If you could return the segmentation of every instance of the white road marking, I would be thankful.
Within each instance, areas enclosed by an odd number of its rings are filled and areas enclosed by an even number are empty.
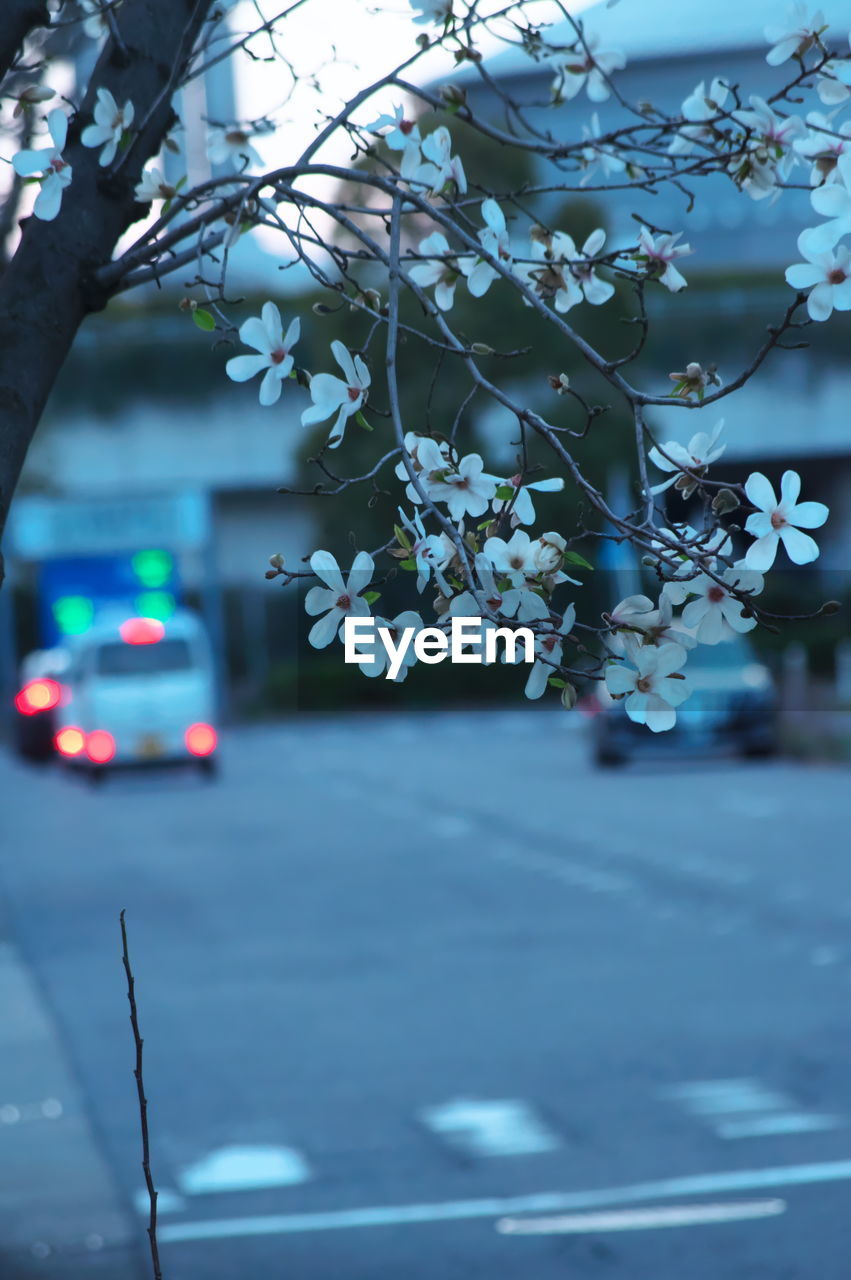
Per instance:
[[[786,1135],[834,1130],[842,1126],[842,1118],[835,1115],[798,1110],[791,1099],[782,1093],[765,1087],[760,1081],[752,1078],[687,1082],[661,1092],[660,1097],[674,1100],[687,1111],[706,1120],[720,1138],[727,1140]]]
[[[552,1192],[513,1197],[402,1205],[284,1215],[273,1215],[164,1224],[158,1234],[162,1243],[196,1242],[205,1240],[382,1227],[493,1218],[532,1213],[549,1214],[675,1197],[812,1185],[851,1180],[851,1159],[839,1161],[687,1176],[606,1189],[572,1192]]]
[[[843,1122],[840,1117],[829,1114],[782,1112],[719,1123],[716,1127],[716,1131],[720,1137],[727,1139],[738,1139],[750,1137],[770,1136],[829,1131],[842,1127]]]
[[[179,1172],[177,1180],[180,1191],[188,1196],[297,1185],[310,1179],[310,1169],[300,1152],[288,1147],[233,1145],[215,1151]]]
[[[656,1207],[647,1209],[612,1211],[600,1213],[528,1219],[506,1218],[497,1221],[496,1230],[502,1234],[526,1235],[535,1234],[569,1234],[591,1232],[655,1229],[759,1219],[777,1216],[786,1211],[786,1202],[780,1199],[707,1205]]]
[[[476,1157],[501,1157],[544,1153],[557,1150],[561,1144],[557,1136],[548,1129],[527,1103],[519,1100],[483,1100],[459,1099],[423,1110],[419,1117],[432,1131],[455,1147]]]

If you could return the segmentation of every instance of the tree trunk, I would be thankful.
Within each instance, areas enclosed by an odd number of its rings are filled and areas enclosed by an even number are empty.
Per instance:
[[[148,209],[137,204],[133,192],[145,162],[157,152],[172,120],[172,95],[214,0],[126,0],[115,12],[121,42],[110,39],[101,54],[77,117],[71,122],[64,157],[72,166],[73,180],[64,193],[61,210],[53,223],[27,218],[19,247],[0,282],[0,537],[27,452],[47,400],[85,315],[104,306],[109,298],[94,286],[93,273],[110,259],[119,236]],[[98,165],[99,149],[83,148],[79,140],[83,128],[90,123],[98,87],[110,90],[120,107],[130,99],[135,109],[133,140],[113,176]]]

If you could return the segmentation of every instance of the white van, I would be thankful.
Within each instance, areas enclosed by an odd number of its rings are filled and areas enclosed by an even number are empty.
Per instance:
[[[210,644],[200,620],[188,611],[178,611],[164,623],[154,619],[133,617],[117,621],[100,621],[73,642],[71,664],[65,678],[68,694],[58,710],[54,746],[59,757],[72,767],[88,767],[93,776],[101,775],[106,767],[129,764],[196,761],[205,772],[213,772],[217,744],[215,672]]]

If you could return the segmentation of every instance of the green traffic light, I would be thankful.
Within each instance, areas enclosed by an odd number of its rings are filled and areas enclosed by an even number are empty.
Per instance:
[[[94,618],[94,602],[86,596],[65,596],[58,599],[52,604],[52,611],[58,628],[63,635],[79,635],[85,633],[92,625]]]
[[[160,549],[147,549],[137,553],[132,557],[131,564],[134,573],[144,587],[154,590],[165,586],[173,576],[174,568],[174,559],[171,554]]]
[[[139,616],[165,621],[174,614],[176,607],[175,597],[169,592],[161,591],[146,591],[136,597],[135,604],[136,610]]]

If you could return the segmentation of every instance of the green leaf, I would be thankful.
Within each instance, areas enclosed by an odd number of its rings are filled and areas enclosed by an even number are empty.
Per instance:
[[[399,562],[402,569],[409,570],[416,570],[417,567],[415,559],[407,559]]]
[[[406,531],[398,524],[394,526],[394,532],[398,542],[405,549],[409,550],[411,546],[410,540]]]
[[[548,677],[548,684],[555,688],[564,689],[568,683],[563,679],[556,676]]]
[[[593,571],[594,566],[587,561],[582,555],[577,552],[570,550],[566,550],[563,557],[570,563]]]
[[[365,418],[361,411],[358,411],[355,419],[358,425],[370,432],[374,430],[373,426]]]
[[[192,312],[194,322],[199,329],[209,332],[215,330],[216,324],[214,317],[209,311],[201,308],[197,308]]]
[[[362,598],[367,604],[371,605],[377,601],[380,597],[381,593],[377,591],[370,591],[363,593]]]
[[[514,487],[510,485],[499,485],[496,490],[495,497],[502,501],[510,500],[514,495],[515,491]]]

